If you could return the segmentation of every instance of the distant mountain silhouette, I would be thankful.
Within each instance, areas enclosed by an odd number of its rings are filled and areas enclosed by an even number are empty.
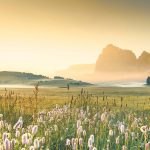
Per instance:
[[[128,74],[138,72],[145,72],[150,71],[150,53],[149,53],[145,51],[138,57],[140,58],[136,58],[135,54],[130,50],[128,50],[122,49],[110,44],[111,45],[106,46],[103,50],[99,57],[98,57],[95,68],[95,72],[98,73],[105,72],[103,73],[111,72],[111,73],[115,72],[119,72],[119,73],[123,72],[127,72]]]
[[[101,53],[96,63],[96,67],[95,71],[98,72],[118,72],[127,71],[131,71],[135,68],[136,62],[137,61],[136,58],[135,54],[131,51],[127,50],[124,50],[115,46],[111,45],[108,45],[107,47],[103,49],[102,54]]]
[[[144,51],[138,59],[137,68],[138,66],[139,71],[150,71],[150,53],[149,53],[145,51]]]
[[[109,81],[113,81],[120,80],[118,81],[125,80],[145,80],[150,73],[150,53],[143,51],[141,55],[137,58],[135,54],[130,50],[123,49],[118,47],[111,44],[109,44],[103,49],[101,54],[99,56],[95,64],[87,64],[73,65],[67,69],[59,71],[56,73],[65,77],[72,77],[76,79],[81,80],[93,82]]]
[[[56,74],[59,75],[66,77],[69,77],[74,78],[80,80],[80,79],[85,80],[85,76],[89,75],[87,74],[91,74],[93,73],[95,68],[95,64],[75,64],[77,65],[73,65],[66,69],[57,71]]]

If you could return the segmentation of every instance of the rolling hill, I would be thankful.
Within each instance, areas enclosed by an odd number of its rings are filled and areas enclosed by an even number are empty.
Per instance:
[[[92,84],[84,82],[71,79],[59,78],[55,78],[51,79],[48,77],[42,75],[38,75],[30,73],[20,72],[3,71],[1,71],[0,74],[0,84],[3,85],[33,85],[38,82],[40,86],[50,86],[61,87],[65,87],[69,84],[71,86],[83,86],[92,85]]]

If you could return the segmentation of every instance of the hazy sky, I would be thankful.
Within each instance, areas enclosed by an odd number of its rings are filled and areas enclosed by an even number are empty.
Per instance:
[[[150,51],[150,0],[0,0],[0,70],[6,70],[25,71],[46,74],[47,76],[50,72],[68,67],[72,64],[87,63],[94,63],[96,60],[103,47],[110,43],[124,48],[131,49],[138,55],[144,50]]]

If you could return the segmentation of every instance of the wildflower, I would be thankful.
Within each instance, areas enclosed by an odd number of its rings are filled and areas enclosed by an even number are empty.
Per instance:
[[[66,142],[66,146],[70,146],[70,139],[67,139]]]
[[[15,134],[16,138],[18,138],[20,135],[20,131],[18,130],[17,129]]]
[[[46,142],[45,137],[42,137],[42,141],[41,139],[43,145],[44,143],[45,145],[45,140]]]
[[[4,146],[0,144],[0,150],[4,150]]]
[[[28,144],[28,138],[27,133],[26,133],[22,135],[22,144],[24,145]]]
[[[73,146],[73,150],[77,150],[77,146],[76,141]]]
[[[113,130],[109,130],[109,136],[113,136],[114,132],[113,134]]]
[[[14,147],[16,143],[16,139],[12,139],[11,142],[12,147]]]
[[[82,146],[83,144],[83,139],[81,138],[79,138],[79,145]]]
[[[11,146],[11,142],[9,141],[10,140],[6,138],[4,142],[4,146],[5,150],[10,150]]]
[[[77,127],[78,129],[81,125],[81,121],[79,119],[77,122]]]
[[[126,125],[122,124],[121,123],[120,128],[121,133],[124,133],[125,131],[125,126]]]
[[[106,150],[109,150],[110,144],[109,146],[109,142],[106,146]]]
[[[21,116],[15,125],[14,125],[13,129],[17,129],[22,128],[23,124],[23,121]]]
[[[142,133],[146,133],[148,130],[147,126],[142,126],[140,129],[140,130]]]
[[[34,142],[34,148],[37,149],[40,147],[40,144],[38,139],[35,139]]]
[[[88,146],[90,149],[93,145],[92,139],[90,137],[88,140]]]
[[[86,131],[84,129],[83,131],[83,135],[85,138],[86,134]]]
[[[6,132],[4,132],[2,137],[3,139],[4,142],[7,137],[8,139],[8,133]]]
[[[110,143],[110,139],[109,140],[108,138],[107,143]]]
[[[103,112],[105,113],[102,113],[101,118],[101,120],[102,122],[106,121],[107,117],[107,112]]]
[[[116,144],[119,144],[119,135],[116,139]]]
[[[68,129],[68,128],[66,128],[65,130],[67,133]]]
[[[70,144],[70,140],[68,138],[66,141],[66,145],[69,146]]]
[[[75,139],[73,137],[71,140],[72,147],[74,145]]]
[[[35,135],[36,134],[38,130],[38,126],[36,125],[32,127],[32,134]]]
[[[39,113],[39,119],[38,117],[39,121],[40,122],[44,122],[44,118],[46,113],[44,111]]]
[[[124,144],[122,147],[122,150],[127,150],[127,148]]]
[[[30,146],[29,150],[35,150],[34,146]]]
[[[60,140],[63,141],[63,137],[61,137]]]
[[[145,144],[145,150],[149,150],[150,148],[150,142],[149,142]]]
[[[77,134],[79,138],[80,137],[83,130],[82,127],[83,126],[79,126],[77,130]]]
[[[92,141],[93,144],[94,142],[94,135],[91,135],[90,137]]]
[[[134,140],[135,136],[135,134],[136,133],[132,132],[131,133],[132,140]]]

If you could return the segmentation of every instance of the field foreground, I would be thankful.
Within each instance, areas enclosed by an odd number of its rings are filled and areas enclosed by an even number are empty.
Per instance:
[[[32,89],[0,89],[0,150],[36,150],[40,149],[47,150],[102,150],[150,150],[150,110],[150,88],[147,87],[143,88],[100,88],[96,87],[84,88],[72,88],[69,90],[61,88],[40,88],[36,87]]]

